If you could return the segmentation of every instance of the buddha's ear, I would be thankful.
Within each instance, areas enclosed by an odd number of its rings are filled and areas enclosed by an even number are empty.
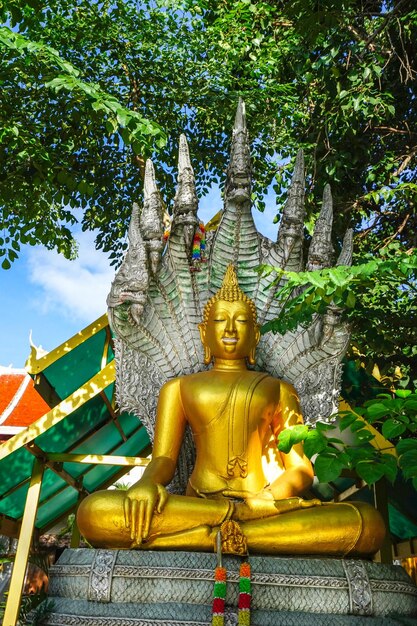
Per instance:
[[[255,365],[256,360],[255,357],[256,348],[260,340],[260,328],[258,324],[254,325],[254,340],[253,345],[248,356],[248,361],[250,365]]]
[[[261,335],[260,330],[260,326],[257,324],[256,323],[254,328],[255,342],[255,346],[257,346],[260,340]]]
[[[205,365],[209,365],[211,363],[212,357],[211,352],[209,347],[206,343],[206,324],[203,322],[198,325],[201,341],[203,345],[204,349],[204,361]]]
[[[209,347],[205,345],[204,348],[204,363],[205,365],[209,365],[212,361],[212,357],[211,352]]]
[[[201,322],[198,326],[201,341],[204,347],[205,343],[206,327],[206,326],[204,322]]]

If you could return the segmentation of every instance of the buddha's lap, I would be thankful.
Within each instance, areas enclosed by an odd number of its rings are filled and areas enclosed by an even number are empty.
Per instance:
[[[371,540],[373,545],[380,544],[384,535],[384,525],[380,515],[373,507],[365,503],[338,503],[294,510],[284,513],[262,517],[242,518],[231,501],[224,499],[199,498],[187,496],[170,495],[162,513],[153,513],[151,525],[152,534],[167,534],[183,531],[201,526],[218,527],[225,519],[232,518],[240,522],[244,531],[251,541],[257,533],[266,533],[270,536],[285,533],[301,540],[309,536],[317,542],[340,538],[345,533],[354,533],[362,544],[361,537]],[[81,531],[87,538],[94,537],[97,529],[122,535],[128,535],[130,531],[126,523],[124,504],[126,497],[126,492],[115,490],[97,492],[89,496],[81,503],[78,514],[78,521]]]

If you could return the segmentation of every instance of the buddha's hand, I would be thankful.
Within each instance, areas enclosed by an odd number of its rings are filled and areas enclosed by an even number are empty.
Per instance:
[[[160,484],[147,480],[141,480],[128,490],[124,502],[124,514],[126,527],[130,529],[132,542],[132,547],[138,546],[148,538],[152,518],[155,512],[161,513],[168,499],[168,494],[165,488]]]
[[[323,504],[319,499],[305,500],[299,497],[291,497],[289,498],[283,499],[275,501],[275,505],[278,513],[283,513],[290,512],[296,510],[310,508],[320,506]]]
[[[301,509],[314,507],[323,505],[321,501],[317,499],[309,500],[304,500],[299,497],[295,497],[277,500],[274,500],[271,492],[264,491],[262,495],[248,498],[245,502],[240,502],[235,504],[235,510],[234,519],[241,521],[246,521],[274,516]]]

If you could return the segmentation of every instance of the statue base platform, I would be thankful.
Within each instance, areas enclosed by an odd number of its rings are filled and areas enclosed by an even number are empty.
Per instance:
[[[50,572],[49,597],[53,604],[43,623],[52,626],[206,626],[211,625],[211,608],[216,560],[215,555],[207,553],[71,549],[65,551]],[[363,560],[319,558],[294,558],[251,556],[249,560],[252,568],[252,626],[376,626],[417,625],[417,588],[401,567],[378,564]],[[237,613],[240,557],[227,556],[222,561],[227,570],[226,626],[237,624]]]

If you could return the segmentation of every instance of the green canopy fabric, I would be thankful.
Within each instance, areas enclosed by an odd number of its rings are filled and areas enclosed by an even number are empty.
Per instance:
[[[33,349],[27,365],[28,372],[34,377],[36,388],[52,408],[49,412],[26,429],[0,446],[0,533],[12,536],[17,536],[24,509],[35,456],[46,463],[35,526],[39,533],[45,532],[74,510],[80,498],[86,494],[114,483],[118,478],[129,470],[129,466],[57,461],[56,457],[63,454],[94,455],[94,461],[102,461],[103,455],[130,457],[146,457],[151,450],[148,436],[138,417],[125,413],[118,415],[114,407],[114,356],[111,346],[111,337],[106,315],[47,355],[39,354]]]

